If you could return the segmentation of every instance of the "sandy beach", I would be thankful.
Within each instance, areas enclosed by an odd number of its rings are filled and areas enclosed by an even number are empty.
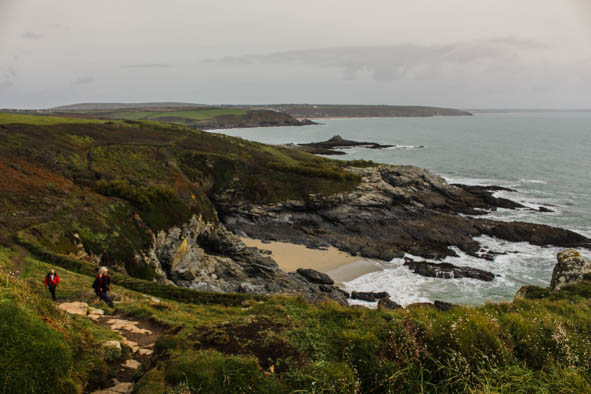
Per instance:
[[[282,242],[264,242],[256,239],[241,237],[241,239],[247,246],[254,247],[271,252],[271,256],[277,262],[281,269],[287,272],[293,272],[300,268],[311,268],[321,272],[327,273],[336,282],[346,282],[368,273],[383,270],[379,262],[359,257],[353,256],[332,247],[323,250],[307,248],[305,245],[301,245]]]

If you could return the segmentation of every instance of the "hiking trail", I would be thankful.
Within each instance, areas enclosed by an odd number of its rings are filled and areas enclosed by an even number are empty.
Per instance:
[[[124,359],[120,357],[110,364],[116,376],[109,382],[108,387],[92,391],[85,390],[85,393],[96,394],[128,394],[132,392],[134,383],[134,376],[137,370],[144,362],[148,362],[153,353],[156,340],[163,334],[166,328],[156,323],[143,319],[138,319],[131,316],[125,316],[118,313],[111,315],[105,315],[102,309],[94,308],[83,302],[60,303],[59,308],[69,313],[81,315],[88,317],[96,324],[106,327],[120,335],[123,339],[119,341],[108,341],[102,344],[107,354],[109,348],[114,352],[121,354],[122,344],[132,349],[132,358]]]

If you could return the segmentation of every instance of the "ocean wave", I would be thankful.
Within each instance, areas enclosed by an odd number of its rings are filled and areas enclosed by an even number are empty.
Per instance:
[[[551,277],[551,273],[556,261],[556,255],[561,249],[552,247],[545,248],[525,243],[513,243],[486,236],[475,238],[486,252],[506,253],[495,256],[494,262],[468,255],[456,248],[452,248],[458,256],[445,258],[442,262],[448,262],[460,266],[467,266],[487,270],[497,275],[493,281],[487,282],[467,278],[453,279],[428,278],[415,274],[406,267],[403,259],[394,259],[389,263],[384,264],[384,270],[364,275],[344,284],[348,291],[387,291],[394,301],[404,306],[417,302],[430,302],[438,300],[460,304],[472,305],[512,300],[516,291],[525,284],[548,286]],[[360,301],[353,302],[374,308],[377,303],[367,303]],[[405,255],[416,260],[436,261]]]
[[[539,184],[548,184],[548,182],[544,180],[532,179],[520,179],[521,184],[522,183]]]

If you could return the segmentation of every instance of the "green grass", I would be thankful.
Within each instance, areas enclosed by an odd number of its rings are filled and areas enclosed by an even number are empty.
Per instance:
[[[39,115],[24,114],[0,112],[0,124],[23,124],[44,126],[62,124],[80,124],[89,123],[98,124],[105,123],[107,120],[73,118],[49,116],[39,114]]]
[[[285,393],[294,392],[373,392],[377,393],[456,392],[501,393],[524,392],[588,392],[591,388],[591,312],[591,300],[586,292],[590,278],[542,299],[517,299],[513,303],[490,304],[479,307],[457,307],[445,313],[426,306],[397,311],[359,310],[332,304],[312,305],[297,297],[272,297],[261,299],[246,299],[237,304],[226,304],[222,298],[212,304],[193,304],[164,299],[157,303],[142,294],[114,284],[112,291],[117,312],[159,322],[174,328],[158,340],[153,360],[136,386],[137,393],[174,392],[190,389],[196,392],[245,392]],[[62,287],[57,290],[60,301],[85,300],[96,306],[102,306],[91,293],[92,276],[78,274],[27,256],[20,280],[8,280],[9,286],[21,283],[31,301],[19,301],[20,305],[27,305],[33,317],[51,306],[41,280],[50,267],[56,268],[62,279]],[[89,374],[72,375],[71,369],[62,369],[69,364],[68,348],[75,359],[75,348],[52,338],[53,346],[64,346],[63,360],[54,373],[78,388]],[[109,338],[91,327],[93,323],[61,316],[99,342]],[[50,334],[33,331],[45,328],[25,319],[28,335],[53,338]],[[13,251],[0,247],[0,267],[8,267]],[[10,311],[11,316],[24,319],[18,312]],[[7,282],[5,278],[0,288],[4,289]]]

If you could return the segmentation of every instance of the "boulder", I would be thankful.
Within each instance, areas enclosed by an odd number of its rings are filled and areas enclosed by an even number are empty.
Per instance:
[[[308,281],[313,283],[325,285],[330,285],[334,284],[334,282],[329,275],[320,272],[312,269],[297,268],[297,273],[304,277]]]
[[[428,277],[447,279],[460,278],[470,278],[485,281],[491,281],[494,279],[495,275],[489,272],[471,267],[458,266],[448,263],[431,263],[424,261],[407,261],[403,264],[408,267],[412,271],[417,274]]]
[[[550,288],[552,290],[558,290],[566,285],[578,282],[582,280],[585,274],[591,272],[591,261],[585,258],[577,251],[573,249],[567,249],[557,253],[557,258],[558,262],[553,270]]]
[[[381,299],[385,298],[389,298],[391,296],[386,292],[359,292],[353,291],[351,294],[351,298],[354,299],[370,302],[374,302]]]
[[[133,359],[129,359],[125,362],[124,366],[131,369],[138,369],[141,364],[137,361]]]
[[[63,303],[59,305],[59,308],[63,310],[68,313],[73,314],[85,316],[87,315],[88,308],[88,304],[84,302],[72,302],[68,303]]]
[[[106,349],[111,348],[116,350],[117,351],[121,352],[121,346],[120,342],[115,340],[111,340],[111,341],[104,342],[102,345],[102,347]]]
[[[133,383],[125,382],[121,382],[123,383],[118,383],[117,385],[107,389],[94,391],[93,390],[92,394],[128,394],[132,392],[133,388]]]
[[[455,305],[451,303],[448,303],[443,301],[435,300],[433,304],[435,308],[441,311],[447,311],[454,307]]]
[[[378,302],[378,309],[384,309],[391,310],[402,309],[402,306],[393,301],[389,298],[381,298]]]

